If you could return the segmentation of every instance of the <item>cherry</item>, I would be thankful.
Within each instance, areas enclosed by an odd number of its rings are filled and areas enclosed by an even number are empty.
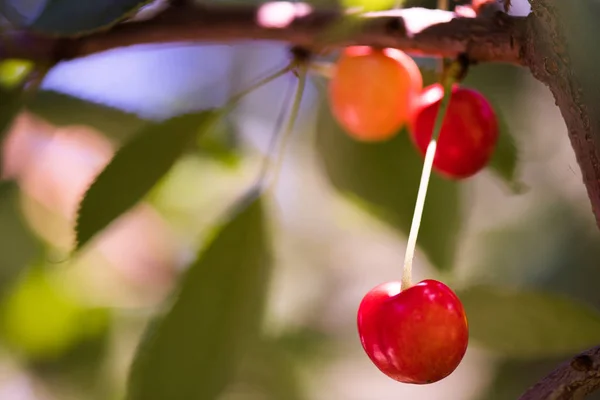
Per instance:
[[[390,138],[397,133],[402,126],[407,123],[423,85],[421,73],[413,59],[398,49],[376,49],[365,46],[353,46],[345,49],[336,65],[335,72],[329,83],[329,101],[332,112],[337,121],[353,138],[363,141],[382,141]]]
[[[375,287],[364,297],[359,307],[357,320],[360,339],[364,350],[375,365],[384,373],[395,380],[406,383],[419,384],[433,383],[450,375],[458,366],[466,352],[468,341],[468,323],[462,303],[453,291],[443,283],[433,280],[425,280],[417,284],[401,291],[399,282],[388,282]]]
[[[453,85],[450,102],[443,122],[433,164],[433,168],[438,172],[451,178],[459,179],[466,178],[475,174],[487,165],[495,148],[499,133],[497,118],[492,107],[483,95],[475,90]],[[424,89],[417,103],[416,109],[410,124],[411,138],[424,155],[431,139],[436,118],[443,96],[443,87],[439,84],[434,84]]]

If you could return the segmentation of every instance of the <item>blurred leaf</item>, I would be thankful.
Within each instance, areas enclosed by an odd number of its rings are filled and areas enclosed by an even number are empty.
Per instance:
[[[5,343],[18,352],[30,359],[53,359],[63,354],[78,342],[92,336],[96,336],[104,330],[107,324],[107,313],[103,310],[88,309],[67,294],[53,283],[43,268],[35,267],[28,271],[23,277],[13,288],[2,305],[2,318],[1,322],[2,334]]]
[[[492,104],[498,118],[499,130],[499,136],[497,144],[488,166],[495,174],[506,182],[513,192],[519,192],[525,187],[518,179],[517,173],[518,151],[514,139],[509,132],[509,127],[499,107]]]
[[[457,293],[464,305],[469,322],[471,338],[490,349],[510,358],[531,359],[567,355],[579,352],[600,342],[600,312],[582,303],[551,293],[511,290],[488,286],[477,286]]]
[[[1,86],[7,89],[13,89],[22,84],[24,80],[30,73],[34,65],[30,60],[9,59],[4,61],[0,62],[0,86]]]
[[[1,146],[12,125],[14,119],[20,110],[23,104],[23,94],[22,90],[18,88],[14,89],[6,89],[0,86],[0,146]],[[0,154],[0,176],[2,172],[2,158]]]
[[[149,122],[143,120],[133,114],[114,108],[91,102],[78,98],[52,91],[40,91],[27,103],[27,109],[54,125],[62,126],[69,125],[85,125],[98,130],[111,138],[121,141],[128,138],[134,133]]]
[[[316,145],[326,173],[334,187],[344,194],[349,194],[373,208],[379,217],[407,235],[410,229],[423,162],[423,158],[414,147],[405,129],[391,140],[381,143],[363,143],[351,139],[334,120],[327,104],[321,104],[317,122]],[[439,270],[451,269],[454,259],[458,234],[461,223],[459,208],[459,187],[456,183],[432,174],[419,235],[419,246]]]
[[[133,15],[142,6],[151,2],[151,0],[95,0],[91,1],[71,0],[39,0],[35,2],[19,0],[0,0],[0,14],[4,15],[10,22],[17,26],[24,26],[41,33],[69,36],[86,33],[102,28],[107,28],[115,23]]]
[[[518,67],[500,64],[491,64],[472,67],[462,85],[474,88],[483,94],[493,107],[498,119],[500,134],[496,149],[488,167],[496,175],[505,182],[514,193],[521,193],[527,187],[520,180],[518,174],[519,153],[518,144],[514,137],[523,137],[527,132],[521,130],[518,120],[513,119],[513,113],[518,113],[518,100],[523,90],[523,80],[530,78]],[[507,114],[512,118],[506,118]]]
[[[41,245],[33,234],[29,229],[21,214],[18,201],[18,188],[16,184],[11,182],[4,181],[0,183],[0,238],[4,238],[0,242],[0,294],[3,294],[7,285],[11,284],[21,271],[33,260],[41,253]]]
[[[220,114],[214,111],[207,111],[202,113],[180,116],[159,124],[153,124],[145,128],[119,150],[87,191],[80,205],[76,228],[77,250],[86,244],[90,239],[142,199],[169,170],[199,133],[211,129]]]
[[[227,167],[234,168],[240,165],[241,155],[238,150],[237,133],[233,124],[230,119],[224,117],[217,122],[214,128],[205,134],[199,136],[197,144],[201,155],[209,157]]]
[[[239,399],[240,394],[244,398],[258,398],[268,400],[302,400],[307,398],[299,376],[296,359],[280,347],[278,343],[268,338],[263,338],[258,343],[254,344],[241,364],[239,376],[236,380],[237,385],[230,386],[224,396],[220,397],[219,400]],[[257,393],[251,392],[251,388],[255,389]]]
[[[311,359],[324,356],[325,351],[330,343],[331,338],[323,332],[318,331],[310,328],[299,328],[291,331],[285,332],[271,340],[274,344],[290,355],[295,359]]]
[[[346,8],[354,8],[364,12],[388,10],[396,6],[399,8],[403,6],[404,0],[342,0],[341,3]]]
[[[149,328],[132,367],[129,386],[129,400],[198,399],[208,400],[215,399],[223,392],[236,370],[246,350],[250,348],[259,332],[266,293],[268,289],[271,260],[267,235],[264,224],[262,199],[253,192],[251,197],[245,197],[228,221],[216,234],[211,242],[184,276],[178,296],[169,312]]]

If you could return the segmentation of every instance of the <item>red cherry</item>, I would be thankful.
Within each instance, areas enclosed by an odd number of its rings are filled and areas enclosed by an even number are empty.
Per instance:
[[[396,380],[404,383],[421,384],[433,383],[447,377],[457,368],[465,354],[468,342],[468,323],[462,303],[453,291],[443,283],[433,280],[425,280],[401,292],[399,282],[388,282],[374,288],[363,298],[358,311],[358,331],[363,348],[371,360],[383,373]]]
[[[491,157],[498,139],[498,125],[497,118],[492,107],[482,94],[474,90],[455,85],[452,90],[450,103],[445,116],[436,151],[433,166],[436,171],[451,178],[460,179],[472,176],[486,166]],[[434,84],[424,89],[420,97],[410,125],[412,140],[424,155],[431,139],[436,118],[443,96],[443,87],[439,84]]]
[[[413,59],[400,50],[394,49],[380,50],[365,46],[353,46],[345,49],[336,65],[335,72],[329,83],[329,100],[332,113],[341,126],[355,139],[365,141],[382,141],[390,138],[397,133],[402,126],[407,123],[423,85],[420,71]]]

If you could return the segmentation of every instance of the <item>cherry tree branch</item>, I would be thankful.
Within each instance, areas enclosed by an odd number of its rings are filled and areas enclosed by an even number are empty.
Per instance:
[[[556,369],[532,387],[521,396],[518,400],[565,400],[584,399],[589,394],[600,388],[600,345],[580,354],[556,368]]]
[[[524,44],[522,61],[531,71],[534,77],[548,86],[553,94],[566,124],[570,140],[578,162],[597,223],[600,227],[600,92],[597,88],[600,84],[597,68],[600,58],[597,51],[597,38],[600,31],[597,22],[600,10],[596,2],[553,0],[530,0],[532,7],[532,13],[528,18]]]
[[[206,5],[186,2],[168,8],[150,19],[121,24],[109,30],[98,32],[78,38],[54,39],[26,32],[14,32],[0,41],[0,58],[19,57],[39,61],[72,59],[130,45],[182,42],[227,42],[253,40],[273,40],[320,50],[332,47],[362,44],[366,45],[399,48],[411,53],[452,57],[465,52],[473,61],[486,62],[492,61],[522,64],[522,39],[526,29],[525,18],[508,16],[502,12],[493,16],[461,17],[452,12],[415,8],[377,13],[358,18],[360,25],[344,32],[340,24],[349,21],[343,11],[314,9],[309,4],[279,2],[250,6],[210,4]]]

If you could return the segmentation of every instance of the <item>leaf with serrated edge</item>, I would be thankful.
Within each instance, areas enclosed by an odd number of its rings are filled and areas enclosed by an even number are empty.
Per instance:
[[[64,36],[74,36],[88,33],[102,29],[106,29],[118,22],[130,17],[144,5],[148,4],[153,0],[47,0],[43,6],[38,9],[28,8],[22,0],[0,0],[0,11],[13,25],[26,27],[34,31],[49,34]]]
[[[128,400],[199,399],[208,400],[217,399],[229,382],[248,349],[252,348],[259,334],[271,267],[271,253],[265,226],[262,199],[254,192],[236,205],[236,209],[225,225],[221,227],[184,276],[177,296],[169,310],[164,316],[159,318],[148,328],[139,348],[130,373]]]
[[[567,355],[581,351],[600,342],[600,312],[586,305],[559,295],[545,292],[513,290],[499,287],[485,286],[478,286],[456,292],[465,308],[469,323],[470,337],[476,342],[507,357],[520,358],[538,358]]]
[[[220,114],[214,111],[207,111],[197,114],[190,114],[173,118],[165,122],[146,127],[120,149],[90,187],[81,202],[78,214],[76,230],[77,249],[79,249],[104,228],[143,198],[152,188],[170,169],[200,132],[210,129]]]
[[[39,116],[54,125],[60,126],[73,125],[84,125],[98,130],[110,138],[120,141],[127,139],[149,122],[140,118],[136,115],[116,108],[57,92],[48,90],[49,91],[39,91],[27,104],[27,110]]]
[[[423,157],[416,151],[405,129],[390,140],[382,143],[362,143],[350,138],[333,119],[327,104],[321,104],[317,123],[316,144],[325,172],[333,186],[339,191],[363,202],[376,211],[375,215],[407,235],[410,229],[419,182],[423,165]],[[456,249],[456,244],[461,221],[459,209],[459,185],[432,174],[422,220],[419,239],[419,247],[428,257],[434,266],[441,270],[451,269]]]

